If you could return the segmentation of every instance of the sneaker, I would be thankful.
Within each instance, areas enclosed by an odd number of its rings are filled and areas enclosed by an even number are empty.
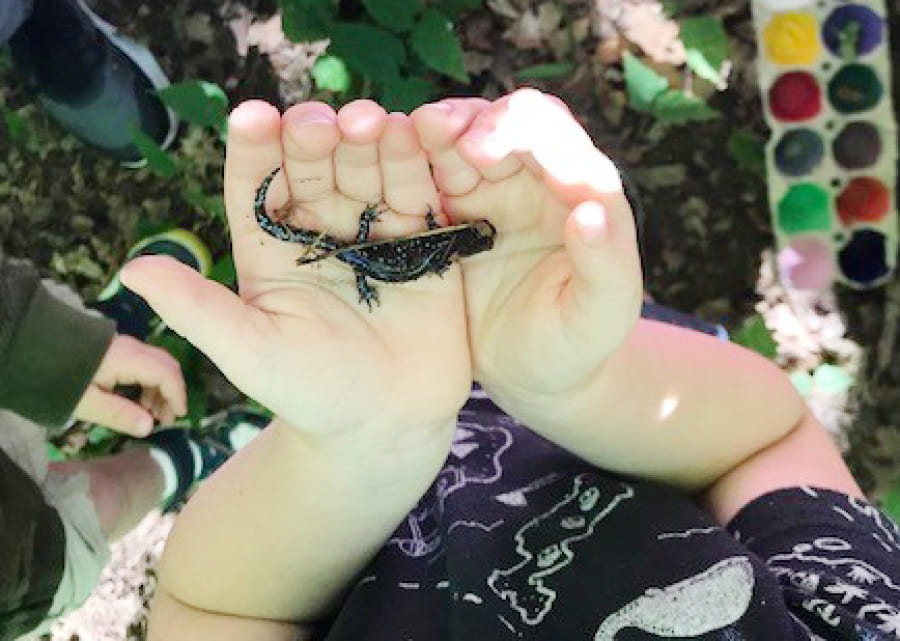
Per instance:
[[[89,144],[110,154],[128,166],[141,166],[147,162],[132,141],[133,133],[141,130],[163,148],[170,146],[177,132],[177,118],[153,92],[169,85],[168,80],[149,50],[117,33],[114,27],[97,16],[80,0],[34,0],[33,11],[8,42],[16,66],[26,74],[41,103],[63,127]]]
[[[233,408],[204,419],[198,429],[174,428],[162,429],[139,441],[134,441],[135,445],[149,446],[152,456],[158,463],[163,471],[166,486],[161,506],[164,512],[176,510],[182,506],[198,483],[211,475],[225,463],[235,452],[241,449],[261,432],[271,420],[271,416],[265,411],[247,408]]]
[[[232,408],[202,420],[198,429],[192,432],[192,439],[199,445],[202,462],[199,468],[198,480],[205,479],[221,466],[233,453],[242,449],[260,433],[271,421],[271,415],[261,410],[246,408]]]
[[[164,326],[148,304],[139,296],[123,286],[118,271],[110,282],[99,295],[93,307],[116,322],[118,334],[126,334],[144,341],[151,334],[161,331]],[[175,229],[145,238],[134,245],[128,252],[125,262],[137,257],[147,255],[168,255],[198,271],[202,276],[208,276],[213,263],[208,249],[196,235],[186,229]]]

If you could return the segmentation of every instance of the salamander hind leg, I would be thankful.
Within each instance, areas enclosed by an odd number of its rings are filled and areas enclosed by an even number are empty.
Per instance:
[[[298,266],[312,263],[317,262],[326,258],[332,255],[331,253],[324,253],[318,254],[311,256],[308,255],[312,248],[306,247],[304,256],[297,258],[295,262]]]
[[[357,242],[361,243],[368,240],[371,224],[379,220],[379,212],[376,205],[367,205],[366,207],[360,215]]]
[[[356,274],[357,288],[359,295],[359,302],[367,304],[370,312],[373,312],[373,303],[380,306],[380,300],[377,290],[368,283],[366,276],[361,270],[355,270]]]

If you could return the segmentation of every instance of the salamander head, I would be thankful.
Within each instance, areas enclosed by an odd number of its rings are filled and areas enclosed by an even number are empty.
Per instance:
[[[492,249],[497,232],[495,228],[487,219],[482,219],[473,223],[469,229],[464,242],[458,244],[458,256],[469,256]]]

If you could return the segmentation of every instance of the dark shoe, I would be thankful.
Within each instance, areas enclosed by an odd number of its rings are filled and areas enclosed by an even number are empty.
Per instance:
[[[154,312],[142,298],[122,285],[117,272],[98,297],[93,307],[116,322],[118,334],[127,334],[144,341],[153,333],[161,330],[163,326]],[[151,255],[168,255],[196,270],[205,277],[209,274],[212,264],[209,250],[197,236],[188,230],[175,229],[145,238],[132,246],[127,255],[125,262],[140,256]]]
[[[208,417],[201,421],[199,429],[192,431],[192,438],[199,446],[202,464],[197,475],[198,480],[204,480],[222,465],[233,453],[242,449],[260,433],[271,421],[271,416],[260,410],[248,408],[233,408]]]
[[[249,408],[233,408],[204,419],[198,429],[170,428],[160,430],[135,443],[156,448],[155,456],[163,456],[168,459],[173,476],[170,494],[163,498],[163,511],[168,512],[179,509],[199,482],[206,479],[218,469],[234,454],[257,436],[272,419],[266,412]]]
[[[163,148],[171,144],[177,131],[177,121],[174,114],[153,92],[170,84],[155,59],[147,49],[117,34],[115,28],[91,12],[81,0],[35,0],[32,13],[11,38],[9,44],[15,65],[27,75],[42,104],[63,127],[89,144],[109,153],[127,165],[140,166],[146,162],[131,140],[135,131],[142,131]]]

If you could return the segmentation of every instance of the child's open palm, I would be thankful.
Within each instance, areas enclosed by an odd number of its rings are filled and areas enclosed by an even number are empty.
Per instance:
[[[353,270],[333,258],[298,267],[296,260],[317,250],[269,237],[253,218],[254,198],[263,178],[279,166],[266,201],[270,217],[279,218],[276,209],[293,204],[285,220],[293,226],[323,231],[345,242],[356,239],[361,211],[370,203],[383,203],[379,219],[372,225],[373,237],[401,237],[425,230],[427,208],[440,205],[424,154],[408,116],[388,113],[371,101],[350,102],[337,113],[324,103],[309,102],[292,107],[282,116],[270,105],[253,100],[236,108],[230,119],[225,179],[225,199],[240,296],[168,259],[153,256],[134,261],[123,273],[123,281],[147,299],[168,324],[204,351],[238,387],[303,432],[325,436],[347,435],[356,448],[375,442],[397,443],[391,436],[400,436],[405,444],[427,436],[407,431],[437,425],[451,427],[469,389],[471,376],[459,266],[454,265],[440,277],[431,274],[414,281],[389,285],[373,281],[382,302],[371,310],[360,301]]]

